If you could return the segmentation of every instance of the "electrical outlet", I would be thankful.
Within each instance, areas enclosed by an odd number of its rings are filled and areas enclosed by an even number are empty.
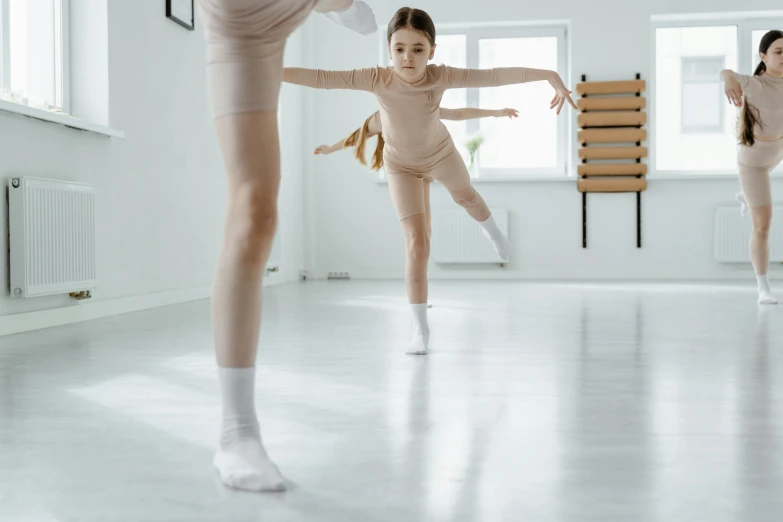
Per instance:
[[[351,275],[347,272],[329,272],[327,278],[327,279],[336,280],[349,280]]]

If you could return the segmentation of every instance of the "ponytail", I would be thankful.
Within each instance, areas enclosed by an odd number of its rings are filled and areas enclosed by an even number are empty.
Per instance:
[[[738,130],[739,140],[742,145],[749,146],[753,146],[755,143],[754,129],[757,124],[762,124],[758,110],[748,103],[746,99],[741,110],[740,116],[738,120]],[[753,75],[758,77],[761,73],[766,71],[766,64],[761,60]]]
[[[383,151],[385,143],[382,133],[377,134],[377,142],[375,151],[372,158],[371,169],[376,171],[380,170],[383,166]]]
[[[348,137],[344,140],[344,147],[354,146],[355,150],[354,155],[361,164],[366,166],[367,162],[365,156],[365,150],[366,142],[368,138],[370,122],[374,116],[372,116],[365,121],[363,125]],[[385,141],[383,140],[382,133],[378,133],[376,147],[372,157],[372,161],[370,167],[373,170],[379,170],[383,165],[383,152]]]

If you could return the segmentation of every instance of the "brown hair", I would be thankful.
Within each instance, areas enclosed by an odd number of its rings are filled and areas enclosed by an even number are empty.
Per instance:
[[[753,146],[755,142],[754,129],[757,123],[763,126],[758,110],[745,100],[738,121],[738,133],[740,143],[746,146]],[[783,38],[783,31],[773,30],[765,34],[760,43],[758,52],[766,54],[772,43],[779,39]],[[758,76],[767,69],[765,63],[761,61],[755,71],[753,76]]]
[[[436,34],[435,26],[430,16],[423,10],[407,7],[403,7],[396,12],[389,23],[387,29],[387,40],[389,45],[391,43],[392,35],[400,29],[410,28],[423,34],[428,38],[430,45],[434,46]]]
[[[355,131],[344,140],[344,147],[355,147],[354,155],[362,165],[367,165],[365,154],[365,147],[369,132],[369,124],[375,115],[371,115],[360,128]],[[379,170],[383,165],[383,151],[385,143],[381,132],[377,133],[377,142],[375,150],[372,157],[372,161],[370,166],[371,170]]]

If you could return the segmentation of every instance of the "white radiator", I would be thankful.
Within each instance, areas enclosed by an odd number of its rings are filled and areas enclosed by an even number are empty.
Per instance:
[[[722,206],[716,208],[714,222],[714,257],[718,262],[727,263],[750,263],[749,245],[752,221],[750,215],[742,217],[739,211],[739,205],[733,206]],[[783,206],[773,206],[773,215],[769,237],[770,257],[770,262],[783,262]]]
[[[437,263],[459,263],[463,264],[484,263],[500,263],[504,262],[497,254],[491,243],[483,234],[480,224],[474,220],[461,207],[457,209],[434,211],[432,217],[431,259]],[[504,209],[491,209],[492,214],[499,228],[508,236],[508,211]]]
[[[93,290],[96,286],[96,259],[95,216],[96,188],[90,185],[26,177],[12,178],[9,182],[10,281],[11,297],[22,298]]]

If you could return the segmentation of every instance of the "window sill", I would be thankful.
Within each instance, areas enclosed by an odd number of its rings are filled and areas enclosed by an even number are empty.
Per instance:
[[[0,100],[0,110],[23,115],[29,117],[81,130],[116,138],[125,139],[125,133],[119,130],[85,121],[68,115],[50,112],[45,110],[34,108],[3,100]]]
[[[738,173],[716,173],[694,174],[678,174],[667,172],[659,174],[648,174],[646,177],[648,182],[653,183],[660,181],[738,181]],[[576,182],[577,176],[552,175],[552,176],[540,175],[542,176],[498,177],[471,178],[471,184],[516,183]],[[388,184],[388,179],[384,176],[376,178],[376,183],[381,185]],[[783,179],[783,171],[771,173],[772,179]]]
[[[576,180],[576,176],[553,175],[541,175],[539,176],[524,176],[514,177],[504,176],[471,178],[471,183],[475,184],[517,183],[566,182],[574,183]],[[377,184],[388,184],[388,179],[384,176],[376,179]]]
[[[729,181],[738,179],[738,173],[716,173],[694,174],[679,174],[666,172],[658,174],[647,175],[648,182],[661,181],[685,181],[718,180]]]

